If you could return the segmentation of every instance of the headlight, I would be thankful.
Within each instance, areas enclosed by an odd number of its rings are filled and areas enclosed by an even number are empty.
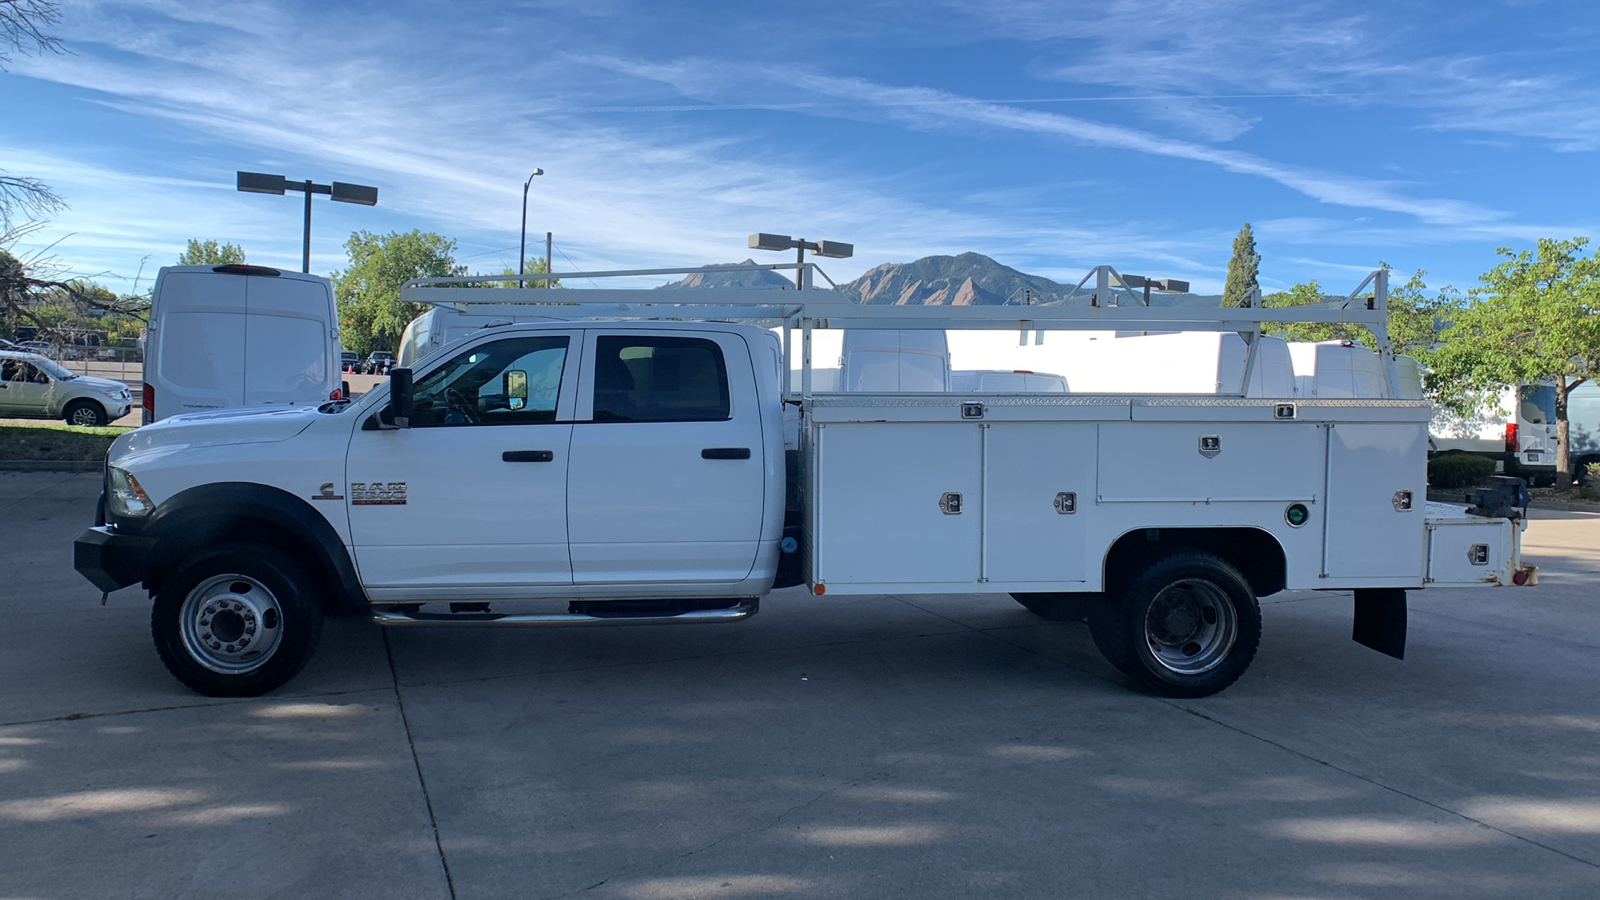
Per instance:
[[[124,518],[139,518],[149,515],[155,506],[134,477],[129,472],[111,466],[108,470],[108,485],[107,502],[108,508],[113,515]]]

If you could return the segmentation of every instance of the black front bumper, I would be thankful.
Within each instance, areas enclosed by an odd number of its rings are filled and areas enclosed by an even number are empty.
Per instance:
[[[108,593],[143,580],[148,570],[151,554],[156,542],[153,538],[119,533],[110,526],[97,526],[86,531],[78,537],[74,544],[74,568],[99,589]]]

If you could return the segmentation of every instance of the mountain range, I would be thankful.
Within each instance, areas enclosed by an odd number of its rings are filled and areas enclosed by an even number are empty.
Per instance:
[[[838,292],[860,303],[880,305],[922,305],[989,306],[1049,303],[1087,303],[1093,288],[1092,283],[1081,290],[1040,276],[1026,274],[978,253],[968,252],[953,256],[930,256],[908,263],[886,263],[873,268],[856,279],[838,287]],[[711,265],[676,282],[660,286],[664,289],[747,288],[793,289],[793,279],[773,270],[718,271],[738,266],[755,265],[749,258],[742,263]],[[1190,294],[1155,294],[1151,295],[1151,306],[1218,305],[1218,298]]]

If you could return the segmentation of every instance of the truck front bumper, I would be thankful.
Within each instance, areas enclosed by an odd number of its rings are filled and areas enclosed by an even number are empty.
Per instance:
[[[74,568],[101,591],[108,593],[141,581],[146,575],[155,541],[148,537],[118,533],[112,526],[97,526],[87,530],[77,538],[74,544]]]

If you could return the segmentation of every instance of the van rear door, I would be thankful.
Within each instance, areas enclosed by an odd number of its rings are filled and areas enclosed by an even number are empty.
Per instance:
[[[248,320],[245,337],[243,405],[307,405],[326,401],[336,382],[331,368],[338,351],[333,346],[332,324],[333,302],[325,281],[301,279],[287,273],[278,277],[245,277]]]
[[[243,405],[245,392],[246,296],[247,284],[255,279],[242,276],[222,277],[208,271],[163,271],[157,293],[158,321],[153,323],[156,333],[154,355],[157,367],[156,419],[168,416]]]

